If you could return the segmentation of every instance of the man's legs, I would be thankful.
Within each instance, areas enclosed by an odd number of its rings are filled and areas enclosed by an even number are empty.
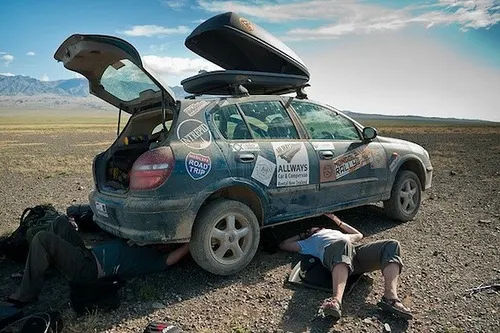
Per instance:
[[[97,279],[97,268],[95,259],[91,253],[84,247],[76,246],[57,235],[53,233],[45,231],[41,231],[35,235],[31,244],[21,284],[16,293],[11,296],[12,299],[22,302],[28,302],[36,300],[41,290],[44,283],[44,274],[51,265],[61,272],[67,279]]]
[[[381,269],[384,277],[384,296],[382,300],[392,307],[407,315],[402,317],[411,318],[409,311],[401,302],[398,298],[397,290],[398,284],[398,278],[403,265],[400,253],[400,243],[395,240],[383,240],[356,246],[355,251],[356,252],[353,263],[354,270],[354,274],[369,272],[376,270]]]

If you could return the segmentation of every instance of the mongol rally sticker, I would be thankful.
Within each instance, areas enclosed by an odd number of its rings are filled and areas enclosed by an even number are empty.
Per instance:
[[[177,136],[180,141],[190,148],[197,150],[207,148],[211,143],[211,133],[207,125],[199,120],[193,119],[187,119],[180,123],[177,129]]]
[[[203,178],[210,172],[211,168],[211,160],[209,156],[205,156],[201,154],[190,152],[186,157],[185,164],[186,170],[189,175],[195,180],[199,180]]]

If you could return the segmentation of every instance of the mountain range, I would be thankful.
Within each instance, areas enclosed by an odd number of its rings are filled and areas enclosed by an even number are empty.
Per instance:
[[[105,102],[89,94],[89,88],[87,79],[83,78],[76,78],[63,80],[49,81],[42,81],[31,77],[19,75],[4,75],[0,74],[0,114],[18,113],[13,109],[34,110],[46,109],[55,110],[90,110],[94,111],[113,110],[114,108]],[[359,121],[373,120],[390,121],[433,122],[488,123],[484,121],[447,118],[412,116],[397,116],[377,114],[368,114],[349,111],[342,111],[347,115]],[[181,86],[175,86],[171,87],[177,98],[181,99],[188,95]],[[122,82],[124,86],[130,84],[130,82]]]

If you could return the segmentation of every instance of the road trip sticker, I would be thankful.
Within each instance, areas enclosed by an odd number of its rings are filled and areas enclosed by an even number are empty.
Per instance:
[[[309,184],[309,161],[307,151],[304,143],[292,143],[287,142],[283,143],[272,143],[273,149],[276,157],[277,171],[277,187],[288,186],[305,185]]]
[[[187,173],[191,176],[191,178],[195,180],[199,180],[203,178],[210,172],[211,168],[211,160],[209,156],[205,156],[201,154],[191,152],[186,156],[185,165]]]
[[[368,164],[372,163],[373,160],[371,150],[365,145],[343,154],[332,160],[320,160],[320,182],[328,182],[337,180],[359,169]]]
[[[274,174],[276,168],[276,164],[259,155],[258,155],[253,171],[251,177],[255,179],[266,186],[269,186],[271,180]]]
[[[210,101],[198,101],[186,107],[183,111],[185,113],[189,116],[192,117],[198,113],[209,104],[210,104]]]
[[[370,149],[372,157],[371,168],[374,169],[382,168],[386,168],[387,164],[385,149],[381,146],[377,145],[376,146],[370,147]]]
[[[200,150],[208,147],[211,143],[212,138],[211,133],[207,125],[198,120],[194,119],[187,119],[180,123],[177,129],[177,136],[180,141],[190,148]]]

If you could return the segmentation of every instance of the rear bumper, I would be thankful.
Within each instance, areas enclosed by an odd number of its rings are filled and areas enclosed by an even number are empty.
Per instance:
[[[188,242],[191,236],[191,230],[195,217],[195,213],[190,210],[192,200],[191,196],[180,199],[165,199],[137,197],[117,197],[103,194],[95,190],[90,193],[89,198],[90,205],[94,213],[94,220],[102,229],[116,236],[130,240],[137,244],[142,245],[164,243],[175,243]],[[101,206],[105,205],[105,212],[101,209],[97,208],[96,203]]]

